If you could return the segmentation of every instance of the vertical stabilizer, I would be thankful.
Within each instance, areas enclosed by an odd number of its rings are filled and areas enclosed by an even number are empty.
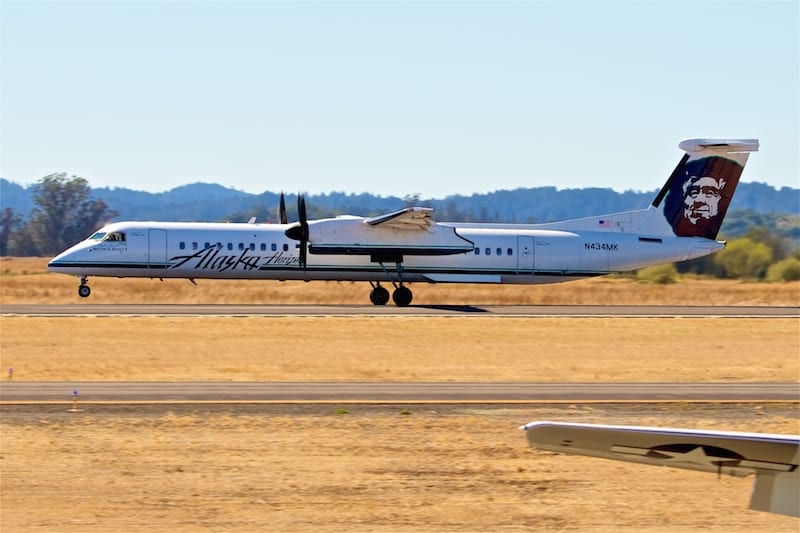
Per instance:
[[[667,182],[653,201],[652,207],[658,208],[663,200],[663,215],[677,236],[701,237],[711,239],[716,238],[750,152],[757,151],[759,147],[758,139],[737,140],[706,139],[683,140],[678,146],[686,152]]]

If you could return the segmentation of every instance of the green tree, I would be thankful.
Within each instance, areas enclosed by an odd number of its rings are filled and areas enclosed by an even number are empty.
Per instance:
[[[0,214],[0,256],[4,256],[9,255],[9,243],[11,236],[21,223],[21,217],[15,212],[13,208],[7,207]]]
[[[800,260],[794,257],[790,257],[773,264],[768,268],[766,279],[769,281],[793,281],[800,280]]]
[[[404,195],[402,199],[405,206],[408,207],[420,206],[421,196],[420,192],[411,194]]]
[[[678,278],[678,271],[673,263],[668,263],[644,268],[637,271],[636,275],[636,279],[641,282],[661,284],[668,284],[676,282]]]
[[[256,217],[257,222],[261,223],[270,222],[276,222],[277,220],[276,208],[271,209],[264,204],[259,202],[246,211],[242,211],[234,213],[224,218],[224,222],[245,222],[249,220],[253,217]]]
[[[40,255],[32,237],[29,224],[24,224],[16,230],[11,233],[8,245],[8,254],[14,256],[22,257],[29,256],[35,256]]]
[[[788,252],[785,240],[776,233],[772,231],[768,227],[758,226],[748,230],[744,237],[756,242],[765,244],[773,250],[772,261],[779,261],[784,259],[788,256]]]
[[[719,266],[726,277],[731,278],[763,278],[773,258],[773,251],[769,246],[763,243],[758,243],[748,238],[730,240],[724,250],[717,253],[714,257],[715,264]]]
[[[91,198],[91,190],[86,180],[75,176],[69,177],[64,173],[47,175],[37,182],[34,189],[34,200],[36,204],[24,232],[30,241],[30,245],[37,255],[51,255],[59,252],[85,238],[109,219],[116,215],[102,200]]]

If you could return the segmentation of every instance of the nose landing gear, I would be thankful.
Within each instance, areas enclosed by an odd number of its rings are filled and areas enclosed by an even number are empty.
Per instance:
[[[78,288],[78,293],[80,297],[85,298],[89,297],[91,293],[91,290],[87,283],[87,276],[82,276],[80,280],[80,284]]]

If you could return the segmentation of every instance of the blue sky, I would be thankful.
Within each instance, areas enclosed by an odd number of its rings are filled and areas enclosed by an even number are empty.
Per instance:
[[[593,186],[644,191],[659,188],[681,155],[676,143],[694,137],[760,138],[762,151],[753,155],[742,179],[784,186],[800,187],[800,2],[780,2],[454,2],[36,2],[0,1],[0,176],[27,185],[54,171],[86,177],[93,187],[112,186],[158,191],[197,181],[215,182],[246,191],[369,192],[384,195],[420,194],[424,197],[551,185],[561,188]]]

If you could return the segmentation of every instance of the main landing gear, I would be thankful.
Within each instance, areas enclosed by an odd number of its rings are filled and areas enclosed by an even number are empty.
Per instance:
[[[405,307],[411,304],[413,296],[412,291],[403,284],[402,273],[402,264],[398,260],[397,265],[397,271],[399,280],[399,284],[395,282],[386,270],[382,262],[379,263],[391,281],[395,288],[392,294],[392,299],[398,307]],[[369,297],[372,304],[381,306],[387,304],[389,299],[389,291],[378,282],[374,283],[370,282],[373,287]]]
[[[377,283],[376,285],[372,285],[373,288],[369,296],[371,303],[378,306],[386,305],[388,303],[390,295],[388,290],[384,287]]]
[[[78,293],[80,297],[85,298],[90,296],[91,290],[87,283],[87,277],[83,275],[80,279],[80,284],[78,288]]]
[[[412,291],[406,285],[398,285],[394,290],[392,294],[392,299],[398,307],[404,307],[410,305],[413,297]],[[369,296],[371,303],[378,306],[386,305],[389,300],[389,291],[378,283],[373,285],[373,288]]]

